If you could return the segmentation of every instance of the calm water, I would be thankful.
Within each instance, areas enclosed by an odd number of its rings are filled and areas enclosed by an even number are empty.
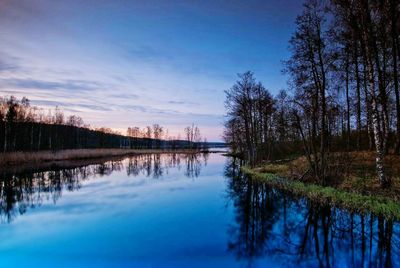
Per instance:
[[[362,216],[296,199],[281,192],[247,179],[239,173],[239,161],[216,154],[191,156],[166,154],[162,155],[148,155],[71,168],[57,168],[21,174],[1,174],[0,202],[1,223],[0,228],[0,267],[194,267],[274,267],[365,266],[400,266],[400,228],[398,223],[366,215]]]

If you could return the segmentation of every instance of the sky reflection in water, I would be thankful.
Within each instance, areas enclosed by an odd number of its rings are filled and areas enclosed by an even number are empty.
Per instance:
[[[342,210],[324,207],[291,197],[264,185],[247,179],[239,171],[240,162],[217,154],[203,155],[146,155],[75,168],[55,168],[51,171],[19,174],[2,174],[1,204],[0,267],[18,267],[35,266],[48,267],[87,266],[106,267],[114,266],[171,267],[237,266],[241,267],[282,266],[371,266],[399,265],[399,224],[369,216],[352,215]]]

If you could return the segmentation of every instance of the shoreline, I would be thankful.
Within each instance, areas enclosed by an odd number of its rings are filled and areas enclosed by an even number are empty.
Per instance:
[[[207,152],[210,153],[219,152],[214,150],[207,151],[194,149],[66,149],[68,150],[53,151],[23,152],[14,152],[0,153],[0,168],[14,168],[20,165],[50,164],[65,161],[77,160],[94,159],[98,159],[110,157],[119,157],[131,155],[150,154],[175,153],[178,154],[194,154]]]
[[[245,166],[241,168],[243,173],[254,179],[258,180],[278,189],[309,199],[309,200],[345,209],[354,212],[363,214],[370,213],[383,216],[390,219],[400,220],[400,203],[390,198],[376,195],[364,195],[359,193],[342,190],[327,186],[323,186],[311,183],[306,183],[296,180],[291,180],[272,173],[259,172],[254,169]]]

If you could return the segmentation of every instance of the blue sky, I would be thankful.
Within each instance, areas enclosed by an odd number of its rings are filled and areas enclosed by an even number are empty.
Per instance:
[[[198,124],[207,140],[221,140],[224,116],[224,91],[234,84],[237,74],[251,69],[273,94],[286,87],[286,79],[281,73],[281,61],[288,57],[288,41],[294,29],[294,19],[301,10],[301,0],[266,1],[185,1],[69,0],[62,1],[46,0],[0,0],[0,95],[27,96],[33,104],[46,108],[53,108],[57,105],[68,114],[77,114],[94,127],[107,126],[124,132],[128,126],[144,126],[158,123],[169,129],[170,134],[175,135],[192,123]]]

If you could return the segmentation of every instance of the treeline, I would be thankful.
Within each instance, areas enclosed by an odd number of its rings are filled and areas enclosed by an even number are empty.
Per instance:
[[[197,134],[195,140],[190,137],[186,140],[181,140],[180,137],[170,137],[167,130],[157,124],[145,128],[140,134],[136,134],[137,128],[128,128],[126,136],[109,128],[102,127],[94,129],[84,123],[81,117],[73,115],[66,117],[62,111],[57,108],[53,111],[45,113],[43,109],[30,105],[29,100],[25,97],[19,100],[12,96],[8,98],[0,98],[0,152],[30,151],[49,150],[78,149],[107,148],[155,149],[166,148],[176,149],[185,148],[207,148],[207,143],[201,141],[200,131],[198,127],[194,125],[186,128],[185,132],[189,129],[197,129]]]
[[[304,3],[303,12],[296,18],[296,29],[289,43],[291,56],[285,63],[284,72],[289,76],[290,94],[284,90],[274,97],[248,72],[240,76],[240,80],[228,91],[226,104],[228,112],[225,137],[232,145],[234,149],[244,153],[253,162],[271,158],[276,151],[281,151],[285,154],[302,153],[306,155],[312,173],[320,182],[324,182],[333,172],[333,152],[357,150],[376,150],[376,166],[379,182],[383,186],[389,186],[391,182],[384,169],[385,156],[390,153],[400,154],[400,97],[399,92],[400,30],[400,2],[396,0],[373,1],[369,0],[333,0],[329,1],[309,0]]]
[[[242,154],[252,165],[258,163],[263,160],[280,159],[289,155],[298,153],[302,150],[298,129],[294,127],[289,117],[291,112],[288,108],[287,104],[290,98],[286,91],[282,91],[275,97],[271,95],[261,82],[257,82],[252,72],[247,72],[243,74],[239,74],[239,79],[233,87],[226,91],[226,98],[225,105],[227,112],[227,118],[225,125],[224,138],[226,142],[230,144],[233,153],[238,154]]]
[[[158,124],[154,124],[153,126],[147,126],[142,129],[139,127],[128,127],[127,132],[128,137],[134,138],[134,140],[141,139],[146,139],[150,142],[155,142],[157,146],[164,141],[168,141],[172,143],[178,141],[182,142],[180,134],[177,136],[170,136],[169,131],[164,129],[163,127]],[[202,139],[199,127],[193,124],[184,128],[184,135],[186,147],[194,148],[198,147],[207,148],[208,144],[206,137],[202,142]]]

